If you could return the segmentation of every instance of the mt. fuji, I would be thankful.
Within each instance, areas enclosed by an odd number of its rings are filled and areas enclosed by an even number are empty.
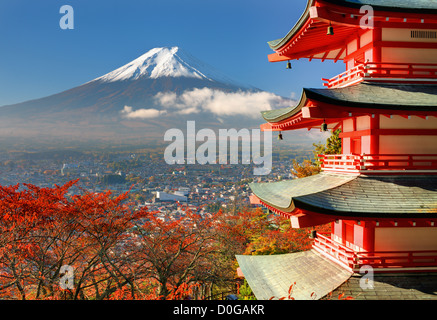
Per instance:
[[[61,139],[87,141],[153,141],[162,140],[167,128],[185,128],[187,120],[195,120],[199,127],[215,129],[222,128],[244,128],[258,127],[262,121],[258,111],[287,106],[294,103],[290,100],[246,85],[239,84],[177,47],[165,47],[152,49],[134,60],[104,75],[72,89],[46,97],[6,106],[0,107],[0,135],[5,138],[21,137],[29,137],[45,139]]]
[[[216,70],[193,57],[178,47],[165,47],[163,48],[155,48],[129,63],[109,73],[94,80],[95,81],[111,82],[127,80],[137,80],[143,78],[157,79],[166,77],[179,78],[193,78],[232,84],[237,85],[230,79],[221,74]]]

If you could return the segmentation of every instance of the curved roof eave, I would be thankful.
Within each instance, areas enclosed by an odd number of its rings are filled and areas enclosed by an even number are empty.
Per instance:
[[[304,88],[301,97],[300,102],[294,107],[290,107],[265,111],[261,112],[263,118],[270,123],[276,123],[296,115],[307,103],[309,99],[326,103],[338,106],[346,106],[350,108],[359,108],[363,109],[368,108],[378,110],[397,110],[429,112],[437,112],[437,85],[422,84],[409,84],[371,83],[363,82],[346,87],[333,89],[326,89]]]
[[[288,32],[286,36],[282,38],[277,40],[269,41],[268,43],[271,49],[275,51],[279,49],[287,43],[305,23],[308,19],[310,15],[309,10],[315,0],[308,0],[307,5],[304,12],[301,16],[298,21],[292,29]]]
[[[297,114],[305,105],[307,101],[307,99],[305,89],[303,89],[299,103],[297,105],[293,107],[289,107],[264,111],[261,112],[262,117],[268,122],[273,123],[279,122]]]
[[[375,9],[380,11],[393,12],[424,13],[422,14],[437,14],[437,1],[421,0],[323,0],[323,1],[337,5],[358,9],[365,5],[370,5]],[[295,25],[283,38],[275,40],[269,41],[268,44],[272,50],[277,51],[289,42],[292,37],[298,32],[310,17],[310,8],[314,3],[315,0],[308,0],[305,10]]]
[[[437,218],[437,176],[417,175],[358,175],[323,172],[312,176],[303,178],[270,183],[253,183],[249,185],[253,192],[261,201],[282,212],[289,213],[293,212],[296,208],[331,216],[373,218]]]
[[[357,175],[341,175],[325,173],[321,173],[315,175],[298,179],[287,180],[271,183],[250,183],[249,186],[254,194],[256,196],[262,201],[282,211],[289,212],[293,211],[295,207],[293,201],[296,198],[321,192],[340,186],[357,178]]]
[[[323,0],[323,1],[338,5],[345,6],[353,8],[360,8],[364,5],[369,5],[377,10],[391,12],[397,12],[420,13],[426,13],[433,14],[437,13],[437,2],[428,0]]]

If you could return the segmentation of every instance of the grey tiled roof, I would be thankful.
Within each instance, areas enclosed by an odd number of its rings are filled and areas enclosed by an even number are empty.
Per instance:
[[[271,298],[278,299],[282,297],[288,298],[288,288],[295,282],[291,295],[295,300],[328,299],[337,300],[341,294],[343,298],[350,297],[355,300],[437,300],[437,274],[374,274],[372,281],[360,286],[360,281],[365,274],[353,274],[315,251],[308,251],[277,255],[260,256],[240,255],[236,256],[239,265],[255,296],[260,300],[266,300]]]
[[[412,218],[437,217],[437,176],[416,175],[390,176],[357,176],[323,173],[305,178],[273,183],[251,184],[250,186],[255,195],[266,203],[282,211],[291,212],[295,207],[324,214],[354,217],[381,217],[404,217]]]
[[[395,11],[401,11],[406,10],[415,11],[422,10],[426,12],[425,10],[430,10],[437,9],[437,1],[433,0],[326,0],[326,1],[337,4],[343,5],[347,5],[356,6],[360,7],[364,5],[371,5],[377,9]]]
[[[414,85],[392,84],[380,84],[363,82],[358,84],[342,88],[328,89],[304,89],[299,103],[294,107],[285,108],[266,111],[261,113],[264,119],[269,122],[278,122],[294,115],[297,114],[306,103],[307,99],[312,99],[319,101],[341,106],[347,106],[352,110],[355,108],[367,108],[389,110],[433,111],[437,111],[437,85]]]
[[[406,275],[398,274],[374,275],[373,282],[373,287],[367,286],[360,287],[360,283],[361,275],[357,275],[352,276],[344,283],[332,292],[331,298],[334,299],[341,294],[352,297],[355,300],[437,300],[437,275],[423,274],[412,274]]]
[[[383,108],[401,110],[437,110],[437,85],[414,85],[392,84],[386,84],[366,83],[364,82],[359,84],[337,89],[306,89],[308,98],[318,98],[327,102],[333,102],[337,104],[351,106],[352,103],[357,107],[367,107],[372,106],[376,108]]]
[[[323,173],[299,179],[281,181],[273,183],[251,183],[249,185],[255,195],[265,202],[279,208],[284,209],[288,208],[292,203],[293,199],[310,194],[316,194],[327,190],[331,188],[337,187],[355,179],[357,176],[349,175],[341,175],[323,174]]]
[[[286,254],[261,256],[241,255],[236,256],[239,265],[244,275],[256,297],[260,300],[267,300],[271,298],[278,299],[284,297],[288,298],[288,291],[291,285],[295,282],[291,296],[296,300],[302,300],[319,299],[325,296],[342,284],[353,274],[313,250]]]

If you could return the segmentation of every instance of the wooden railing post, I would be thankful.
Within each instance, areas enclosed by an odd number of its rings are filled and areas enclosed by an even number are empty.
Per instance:
[[[383,78],[405,78],[409,79],[413,82],[426,80],[427,82],[432,81],[437,81],[437,64],[415,63],[399,63],[377,62],[366,62],[350,69],[330,79],[321,78],[325,82],[323,85],[329,88],[334,88],[346,85],[350,82],[354,82],[365,79],[371,81],[380,81],[385,79]]]
[[[321,166],[324,171],[339,171],[337,170],[353,172],[366,170],[370,171],[385,170],[432,170],[437,171],[437,154],[417,154],[413,155],[403,154],[363,154],[359,155],[318,155]]]

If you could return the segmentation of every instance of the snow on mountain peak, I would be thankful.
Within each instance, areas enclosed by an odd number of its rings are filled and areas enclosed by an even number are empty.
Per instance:
[[[146,78],[155,79],[165,77],[172,77],[176,78],[180,77],[195,78],[228,83],[234,82],[219,73],[211,67],[203,63],[182,50],[178,47],[164,47],[152,49],[138,58],[115,70],[94,80],[95,81],[111,82],[129,80],[136,80],[142,78]]]

